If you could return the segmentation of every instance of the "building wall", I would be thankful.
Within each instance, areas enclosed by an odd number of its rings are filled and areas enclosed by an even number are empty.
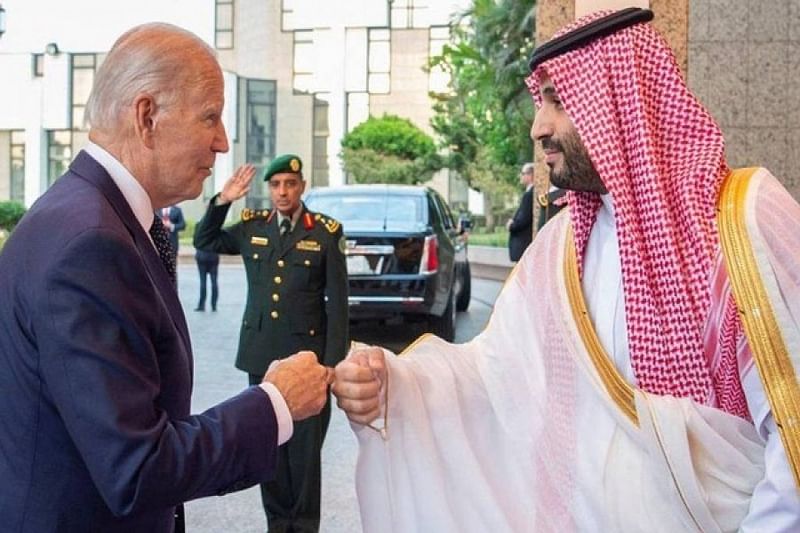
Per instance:
[[[245,79],[270,80],[276,82],[275,153],[296,152],[304,161],[310,179],[314,154],[314,100],[327,102],[327,173],[322,182],[341,183],[345,180],[338,159],[342,137],[358,123],[347,123],[347,95],[352,92],[367,94],[366,76],[369,29],[382,28],[391,32],[391,94],[366,97],[371,109],[358,111],[351,118],[362,120],[370,113],[376,116],[388,111],[408,118],[428,132],[431,113],[427,74],[421,68],[427,63],[429,46],[428,27],[448,24],[452,13],[467,6],[470,0],[433,0],[423,5],[379,0],[240,0],[234,1],[233,48],[217,50],[225,80],[226,108],[223,119],[229,135],[230,152],[218,155],[213,174],[201,198],[181,204],[188,219],[197,219],[202,213],[208,199],[246,158],[247,133]],[[71,102],[71,54],[97,53],[99,62],[121,33],[140,22],[159,20],[185,27],[213,46],[215,37],[215,0],[141,0],[135,3],[88,0],[57,2],[50,0],[3,0],[8,31],[0,39],[0,70],[5,76],[0,88],[0,133],[16,128],[25,130],[25,199],[28,206],[48,187],[48,130],[73,128]],[[295,32],[304,32],[303,37],[313,42],[312,75],[301,88],[295,81]],[[44,76],[33,76],[33,54],[43,54],[47,43],[57,43],[60,54],[44,56]],[[81,148],[86,132],[75,132],[71,157]],[[0,169],[9,167],[7,141],[0,149]],[[0,170],[0,190],[8,195],[8,170]],[[86,31],[86,20],[92,19],[91,31]],[[452,180],[441,176],[440,183],[449,184]],[[231,210],[234,217],[240,205]]]
[[[689,84],[719,123],[725,134],[729,164],[734,167],[749,166],[765,166],[783,182],[796,199],[800,199],[800,97],[796,88],[800,85],[800,3],[796,1],[754,0],[692,0],[689,6]]]
[[[428,95],[428,75],[421,69],[428,63],[429,53],[429,33],[427,29],[405,29],[393,31],[391,37],[391,92],[387,94],[374,94],[370,96],[370,113],[378,118],[384,114],[393,114],[408,118],[429,135],[434,134],[429,122],[433,115],[432,102]]]

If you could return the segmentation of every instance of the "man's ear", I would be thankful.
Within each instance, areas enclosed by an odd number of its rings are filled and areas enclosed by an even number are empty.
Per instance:
[[[136,135],[147,148],[153,148],[155,143],[154,135],[156,122],[155,116],[157,111],[155,99],[152,95],[144,93],[137,96],[134,101],[135,119],[135,127]]]

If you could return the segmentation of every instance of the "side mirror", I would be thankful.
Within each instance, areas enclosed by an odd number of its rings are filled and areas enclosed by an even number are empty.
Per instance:
[[[472,221],[467,217],[465,216],[459,219],[459,231],[460,233],[464,233],[472,229]]]

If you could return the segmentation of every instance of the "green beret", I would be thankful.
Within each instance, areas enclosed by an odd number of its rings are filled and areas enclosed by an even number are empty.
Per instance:
[[[274,158],[265,171],[264,181],[268,181],[273,175],[280,173],[292,173],[301,174],[302,166],[302,161],[297,155],[291,154],[285,154]]]

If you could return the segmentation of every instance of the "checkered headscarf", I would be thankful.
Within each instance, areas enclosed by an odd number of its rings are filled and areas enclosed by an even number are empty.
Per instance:
[[[640,388],[653,393],[690,397],[703,404],[716,404],[720,391],[720,377],[704,352],[703,330],[711,307],[710,279],[718,247],[715,206],[720,186],[727,172],[722,133],[707,111],[688,90],[668,45],[650,25],[639,23],[543,62],[526,81],[537,105],[541,105],[539,85],[543,71],[550,77],[564,106],[612,198],[618,234],[631,362]],[[569,192],[570,213],[580,263],[601,202],[597,193]],[[602,12],[586,16],[558,33],[563,34],[610,13]],[[735,392],[735,403],[741,404],[741,392]]]

